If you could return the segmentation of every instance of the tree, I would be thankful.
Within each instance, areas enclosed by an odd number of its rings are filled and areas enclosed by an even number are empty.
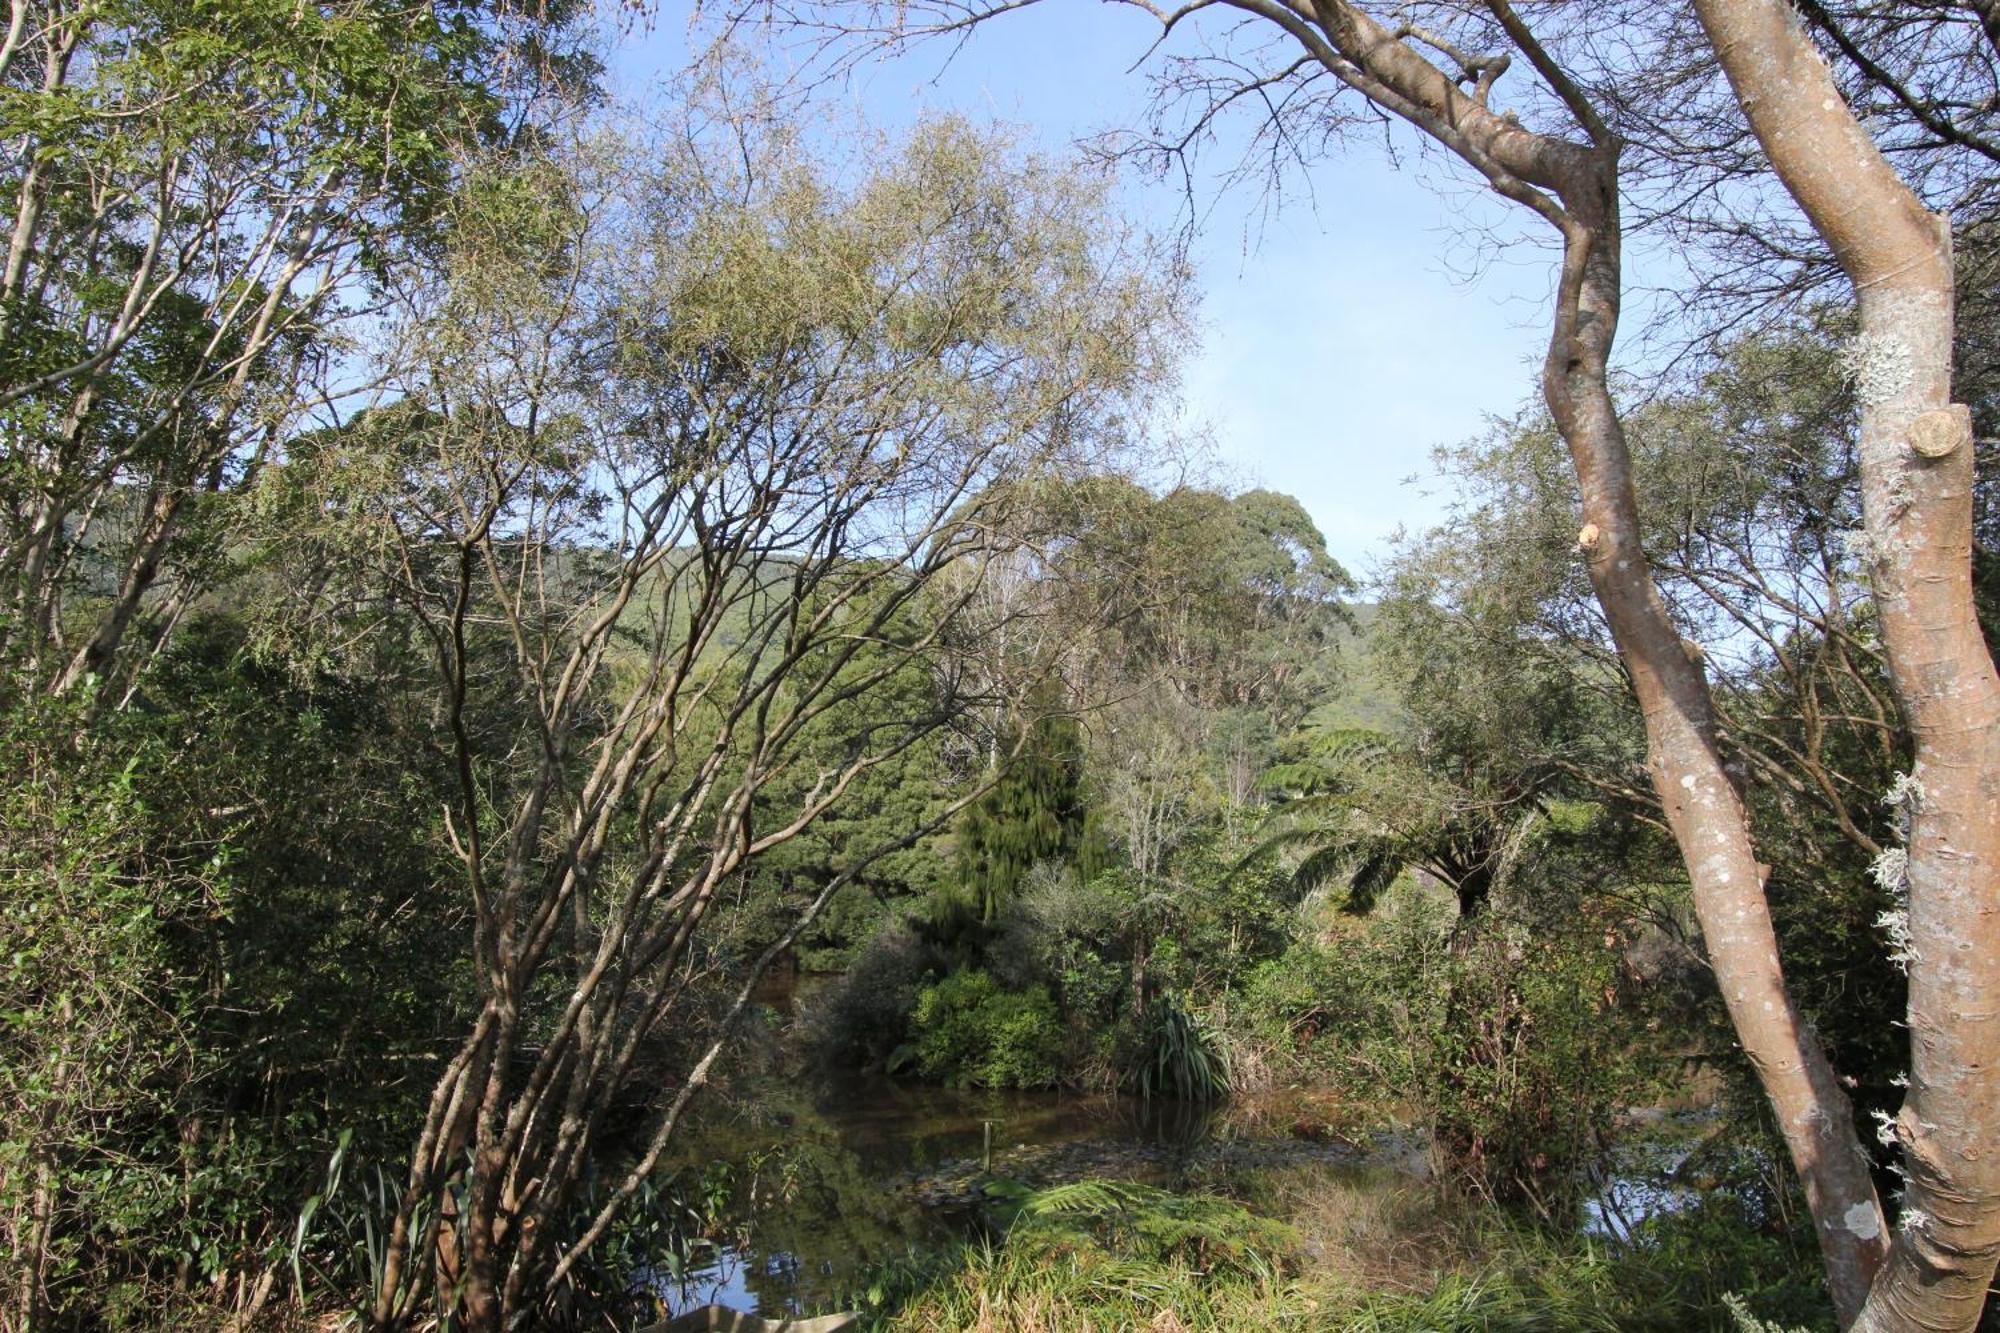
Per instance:
[[[956,833],[956,880],[943,890],[935,909],[948,923],[967,915],[984,927],[990,925],[1016,894],[1026,874],[1043,861],[1069,862],[1085,849],[1086,813],[1082,790],[1084,756],[1081,733],[1073,717],[1042,711],[1025,725],[1024,734],[988,790],[968,807]]]
[[[1262,778],[1275,799],[1268,828],[1252,857],[1287,849],[1301,853],[1292,877],[1302,891],[1340,884],[1346,910],[1367,913],[1405,870],[1420,870],[1454,893],[1461,918],[1468,921],[1485,905],[1522,833],[1541,812],[1550,770],[1509,775],[1510,783],[1475,786],[1442,773],[1446,757],[1374,732],[1309,730],[1292,739],[1280,760]]]
[[[177,0],[21,0],[0,43],[0,135],[11,145],[0,183],[12,213],[0,275],[0,426],[9,441],[0,487],[0,648],[25,684],[62,693],[91,677],[114,703],[141,662],[215,578],[229,545],[223,502],[248,486],[317,399],[349,318],[364,313],[386,271],[434,244],[459,153],[509,138],[542,82],[587,84],[592,68],[562,49],[575,6],[552,3],[526,22],[505,1],[413,6],[358,0],[305,8],[262,0],[218,6]],[[527,71],[526,86],[508,86],[508,70]]]
[[[1874,1118],[1902,1101],[1904,981],[1877,921],[1899,906],[1870,868],[1900,841],[1898,813],[1881,799],[1909,767],[1908,740],[1891,693],[1856,537],[1860,521],[1853,390],[1839,364],[1845,315],[1823,311],[1811,320],[1736,337],[1709,367],[1626,387],[1626,419],[1646,540],[1677,623],[1697,642],[1718,709],[1718,743],[1743,795],[1769,873],[1765,884],[1789,984],[1859,1108]],[[1571,559],[1576,503],[1562,471],[1562,444],[1543,414],[1529,410],[1476,442],[1439,453],[1461,499],[1445,523],[1404,543],[1392,565],[1376,646],[1402,690],[1419,745],[1474,790],[1505,789],[1506,775],[1542,772],[1562,796],[1599,802],[1607,815],[1594,841],[1619,855],[1606,877],[1675,937],[1681,933],[1680,905],[1652,864],[1663,811],[1642,776],[1643,730],[1588,586]],[[1893,1150],[1868,1142],[1879,1189],[1893,1188]],[[1712,1027],[1706,1002],[1681,1009],[1677,1020],[1691,1031]]]
[[[906,830],[937,825],[939,813],[984,779],[983,765],[970,761],[979,740],[978,728],[962,721],[890,759],[858,780],[845,800],[786,845],[770,849],[747,870],[741,919],[731,923],[731,949],[758,952],[789,931],[799,912],[857,860],[865,860],[877,848],[897,842]],[[898,919],[937,890],[949,860],[946,831],[919,844],[867,861],[796,942],[797,964],[806,971],[840,971],[886,923]],[[760,791],[758,823],[797,805],[817,768],[837,761],[852,738],[886,718],[920,715],[935,698],[936,682],[930,672],[906,669],[871,693],[840,705],[816,721],[809,743],[820,750],[814,765]]]
[[[1166,91],[1192,105],[1192,126],[1158,145],[1170,155],[1185,151],[1231,106],[1247,104],[1264,110],[1263,144],[1280,164],[1334,138],[1345,122],[1334,98],[1342,92],[1362,97],[1375,115],[1397,118],[1446,151],[1554,234],[1561,249],[1550,340],[1540,377],[1544,403],[1569,453],[1582,501],[1576,544],[1645,723],[1649,776],[1691,882],[1706,950],[1739,1039],[1765,1090],[1812,1207],[1837,1310],[1851,1322],[1882,1244],[1880,1210],[1845,1091],[1786,986],[1749,815],[1718,746],[1716,711],[1700,664],[1688,650],[1654,579],[1610,371],[1622,300],[1621,140],[1588,79],[1573,73],[1561,39],[1588,53],[1597,18],[1565,24],[1558,10],[1526,10],[1507,0],[1397,7],[1393,18],[1354,0],[1221,0],[1168,9],[1137,0],[1169,33],[1203,10],[1222,9],[1244,16],[1238,47],[1176,63]],[[924,6],[860,7],[864,18],[845,23],[891,39],[965,29],[1019,6],[938,2]],[[1495,108],[1493,97],[1518,56],[1534,76],[1517,108]]]
[[[473,1020],[435,1082],[398,1196],[368,1316],[374,1329],[402,1329],[430,1311],[484,1333],[544,1312],[649,1176],[717,1062],[762,970],[869,864],[923,838],[981,790],[976,782],[921,824],[854,849],[756,959],[729,958],[712,923],[741,874],[843,805],[864,778],[993,702],[971,693],[946,644],[966,626],[983,567],[1006,552],[1009,485],[1097,452],[1160,376],[1176,292],[1147,269],[1144,244],[1108,223],[1096,184],[950,122],[930,125],[845,187],[804,160],[787,125],[725,89],[643,156],[610,140],[542,149],[471,172],[441,274],[407,290],[389,362],[395,396],[293,454],[270,477],[273,504],[295,515],[287,579],[331,609],[367,588],[434,659],[435,709],[455,782],[442,819],[472,927]],[[612,1142],[620,1091],[640,1079],[673,1092],[649,1123]],[[616,1146],[626,1154],[600,1192],[582,1194],[586,1172]]]
[[[1972,1329],[1981,1315],[2000,1251],[2000,1032],[1991,1016],[2000,1012],[2000,680],[1980,629],[1971,571],[1973,444],[1970,410],[1952,400],[1953,281],[1949,222],[1930,213],[1898,175],[1849,108],[1791,8],[1772,0],[1697,0],[1697,13],[1773,170],[1837,259],[1855,289],[1859,328],[1851,350],[1860,409],[1860,468],[1871,581],[1892,683],[1916,749],[1907,787],[1911,829],[1900,870],[1907,889],[1911,1089],[1895,1125],[1908,1182],[1904,1218],[1891,1236],[1872,1192],[1814,1197],[1812,1210],[1823,1234],[1846,1231],[1861,1243],[1829,1271],[1843,1322],[1862,1329]],[[1810,1117],[1818,1103],[1779,1110]]]

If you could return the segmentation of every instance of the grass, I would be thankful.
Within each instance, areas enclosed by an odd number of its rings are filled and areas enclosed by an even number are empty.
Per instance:
[[[1634,1244],[1555,1237],[1446,1200],[1419,1183],[1390,1187],[1331,1168],[1262,1173],[1239,1182],[1245,1200],[1214,1194],[1176,1194],[1122,1182],[1092,1181],[1019,1196],[1010,1221],[996,1237],[879,1278],[861,1305],[879,1333],[1021,1330],[1025,1333],[1207,1333],[1210,1329],[1314,1333],[1681,1333],[1742,1328],[1730,1300],[1759,1317],[1829,1328],[1811,1256],[1745,1226],[1722,1205],[1656,1221]]]

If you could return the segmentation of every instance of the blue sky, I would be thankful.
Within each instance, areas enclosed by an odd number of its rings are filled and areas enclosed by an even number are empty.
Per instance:
[[[1479,264],[1477,236],[1465,219],[1510,222],[1509,212],[1441,160],[1419,162],[1407,135],[1398,142],[1405,169],[1392,165],[1374,137],[1289,185],[1286,205],[1271,217],[1257,189],[1210,190],[1193,256],[1201,298],[1201,341],[1185,368],[1187,413],[1213,436],[1221,475],[1236,486],[1262,485],[1298,496],[1319,525],[1333,554],[1357,574],[1372,569],[1398,526],[1420,527],[1440,516],[1446,496],[1430,465],[1430,449],[1481,433],[1490,415],[1512,413],[1532,391],[1546,328],[1551,255],[1539,248],[1514,247],[1501,260]],[[1095,131],[1140,124],[1149,94],[1143,72],[1133,70],[1157,29],[1141,12],[1110,4],[1050,3],[987,24],[951,57],[941,44],[859,68],[844,86],[826,91],[873,124],[906,124],[922,110],[953,110],[1020,126],[1043,146],[1060,149]],[[616,87],[637,98],[685,61],[690,38],[681,12],[663,4],[648,29],[629,30],[616,42],[611,63]],[[1185,201],[1179,189],[1133,178],[1123,192],[1132,213],[1164,230],[1180,224]],[[1234,161],[1223,143],[1207,160],[1219,169]]]

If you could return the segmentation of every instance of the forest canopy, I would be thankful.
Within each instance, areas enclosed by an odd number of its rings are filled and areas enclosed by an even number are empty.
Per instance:
[[[833,1082],[1181,1109],[1210,1136],[1337,1143],[1377,1166],[1421,1144],[1423,1204],[1367,1222],[1335,1176],[1261,1166],[1156,1180],[1015,1178],[987,1141],[965,1191],[902,1179],[897,1198],[957,1237],[853,1274],[848,1301],[878,1327],[1982,1328],[2000,1248],[2000,586],[1995,559],[1992,229],[2000,23],[1990,5],[1697,0],[1680,6],[1220,1],[1160,15],[1151,119],[1075,153],[959,114],[829,132],[840,75],[938,40],[971,51],[1016,4],[736,4],[696,18],[704,51],[641,108],[615,95],[607,15],[568,4],[16,0],[0,40],[0,187],[9,204],[0,316],[0,1330],[641,1328],[692,1254],[747,1244],[769,1160],[798,1201],[805,1157],[757,1158],[746,1206],[701,1146],[729,1126],[776,1124]],[[1203,352],[1188,217],[1135,217],[1131,174],[1245,148],[1224,189],[1277,188],[1385,125],[1494,198],[1518,227],[1490,244],[1551,260],[1546,360],[1481,434],[1436,450],[1451,505],[1354,570],[1300,498],[1231,480],[1184,415],[1184,370]],[[1671,250],[1681,277],[1643,352],[1618,342],[1628,240]],[[1618,1204],[1661,1123],[1685,1127],[1638,1215]]]

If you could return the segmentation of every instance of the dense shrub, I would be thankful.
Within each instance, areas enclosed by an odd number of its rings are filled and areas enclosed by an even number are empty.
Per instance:
[[[1617,957],[1598,940],[1552,929],[1531,930],[1514,923],[1490,923],[1433,962],[1428,990],[1412,996],[1415,1089],[1431,1120],[1435,1152],[1468,1185],[1486,1198],[1531,1204],[1552,1220],[1570,1217],[1579,1192],[1589,1188],[1582,1170],[1600,1156],[1615,1108],[1645,1086],[1630,1056],[1631,1032],[1619,1008]]]
[[[121,1310],[162,1310],[207,1289],[241,1293],[284,1268],[300,1205],[323,1179],[337,1143],[377,1161],[400,1149],[415,1096],[409,1069],[432,1057],[441,1026],[459,1015],[460,978],[437,961],[464,937],[448,902],[420,893],[433,850],[418,811],[433,805],[427,754],[401,727],[406,719],[373,684],[259,659],[244,645],[241,624],[220,615],[195,617],[141,678],[128,706],[86,724],[83,705],[16,700],[0,713],[0,860],[0,1078],[0,1249],[35,1268],[45,1314],[59,1326],[117,1325]]]
[[[1302,940],[1282,958],[1255,970],[1237,996],[1229,1018],[1236,1037],[1295,1080],[1326,1081],[1404,1106],[1429,1128],[1437,1162],[1456,1182],[1488,1200],[1527,1205],[1551,1219],[1570,1217],[1591,1167],[1601,1156],[1616,1108],[1646,1094],[1645,1041],[1626,986],[1619,924],[1580,905],[1560,918],[1553,910],[1529,918],[1510,905],[1461,921],[1442,903],[1403,891],[1366,923],[1341,922],[1332,941]]]
[[[1049,986],[1065,1017],[1101,1031],[1113,1024],[1131,986],[1125,939],[1131,930],[1134,903],[1123,875],[1114,870],[1086,878],[1068,866],[1044,861],[1027,876],[1018,895],[1002,915],[985,950],[987,969],[1006,985],[1020,990],[1037,983]]]
[[[907,1046],[911,1020],[920,994],[941,968],[942,953],[900,923],[876,935],[860,951],[851,968],[816,998],[807,1021],[807,1044],[821,1062],[837,1068],[881,1070],[899,1048]]]
[[[194,1242],[184,1224],[177,1149],[161,1123],[179,1110],[194,1073],[187,1055],[187,1003],[174,985],[166,927],[174,918],[200,914],[220,890],[215,861],[180,874],[149,862],[138,834],[144,808],[134,780],[142,762],[68,739],[69,710],[27,705],[0,715],[0,763],[11,776],[0,800],[0,1030],[0,1245],[35,1276],[35,1295],[57,1313],[80,1313],[90,1288],[115,1286],[125,1277],[92,1252],[107,1232],[128,1236],[144,1260]]]
[[[913,1036],[907,1055],[921,1075],[955,1085],[1000,1088],[1034,1088],[1054,1086],[1061,1076],[1061,1020],[1046,990],[1039,985],[1020,992],[1004,991],[986,972],[968,969],[954,972],[919,994],[912,1022]]]

